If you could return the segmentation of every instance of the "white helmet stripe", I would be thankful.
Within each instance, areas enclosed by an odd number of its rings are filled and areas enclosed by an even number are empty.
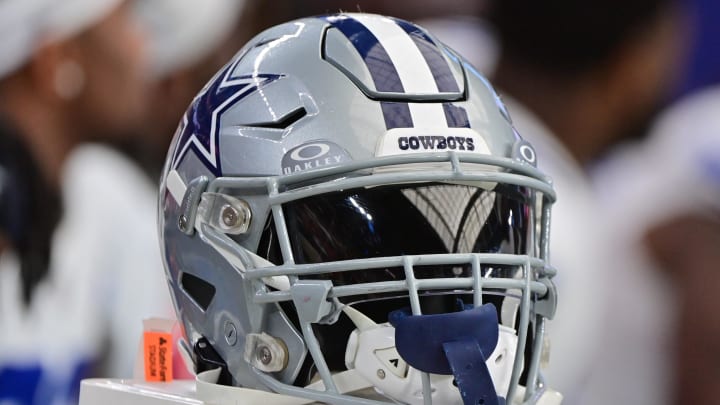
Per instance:
[[[439,91],[442,92],[456,93],[460,91],[457,81],[447,60],[443,53],[445,53],[429,35],[421,30],[419,27],[404,20],[392,18],[410,37],[414,42],[422,54],[428,65],[437,85]]]
[[[377,39],[386,51],[398,74],[403,87],[406,93],[427,93],[431,94],[439,92],[435,79],[426,60],[411,37],[393,20],[389,18],[372,18],[362,15],[352,15],[353,18],[363,24]],[[419,128],[448,128],[442,105],[436,103],[408,103],[414,127]]]
[[[406,93],[438,93],[438,88],[431,71],[425,59],[409,35],[393,20],[387,17],[375,18],[368,16],[355,14],[351,17],[363,24],[377,39],[383,47],[396,69]]]

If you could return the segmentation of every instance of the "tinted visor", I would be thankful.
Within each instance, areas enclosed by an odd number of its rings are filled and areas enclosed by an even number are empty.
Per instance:
[[[436,184],[420,186],[390,186],[356,190],[314,197],[287,204],[285,208],[296,263],[308,263],[411,254],[468,253],[503,253],[526,254],[528,224],[527,193],[518,187],[507,186],[490,191],[481,188],[459,185]]]
[[[305,264],[389,256],[454,253],[491,253],[530,254],[529,248],[531,223],[531,192],[525,188],[511,185],[498,185],[492,190],[462,185],[438,184],[398,185],[348,190],[341,192],[320,195],[288,203],[283,206],[295,262]],[[315,278],[331,278],[335,285],[340,285],[404,279],[402,268],[338,273]],[[419,268],[417,278],[447,277],[468,275],[469,267],[435,266],[431,268]],[[283,263],[275,244],[269,244],[268,233],[260,245],[260,251],[274,263]],[[482,271],[485,276],[508,277],[500,266],[485,266]]]

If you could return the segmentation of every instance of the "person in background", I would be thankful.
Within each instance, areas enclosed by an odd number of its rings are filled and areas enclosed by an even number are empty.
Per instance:
[[[0,121],[0,232],[2,240],[0,254],[13,248],[20,259],[20,294],[23,302],[29,302],[32,290],[39,280],[46,275],[50,252],[50,235],[58,222],[61,210],[61,203],[59,194],[41,174],[32,157],[17,135],[6,122]],[[0,274],[0,281],[4,275]]]
[[[16,405],[75,404],[80,380],[93,375],[130,377],[144,317],[171,314],[171,303],[161,267],[155,223],[155,187],[148,184],[141,171],[116,152],[101,146],[82,146],[89,142],[115,139],[135,131],[141,123],[147,99],[142,67],[144,63],[143,36],[133,21],[129,5],[120,0],[4,0],[0,4],[0,165],[3,169],[1,233],[6,241],[0,254],[0,403]]]
[[[687,54],[688,60],[685,71],[676,91],[677,96],[687,95],[696,91],[701,91],[707,87],[720,83],[720,49],[716,38],[720,38],[720,25],[716,23],[720,17],[720,2],[713,0],[685,0],[690,10],[691,30],[692,36]]]
[[[588,177],[588,168],[611,147],[643,127],[665,97],[682,60],[683,16],[676,1],[668,0],[534,2],[519,0],[494,1],[488,15],[500,44],[500,56],[493,79],[512,114],[513,126],[534,146],[541,157],[538,167],[552,177],[558,194],[550,237],[553,264],[560,270],[556,282],[562,294],[555,319],[547,325],[551,342],[550,365],[544,372],[570,404],[663,404],[667,399],[666,358],[656,356],[665,343],[663,335],[637,332],[650,330],[663,331],[664,312],[639,312],[650,287],[642,284],[637,290],[624,283],[636,276],[630,263],[614,260],[617,235],[603,216],[602,204]]]
[[[627,328],[637,336],[658,335],[672,337],[665,351],[655,354],[665,362],[672,385],[664,404],[713,403],[717,401],[716,388],[720,375],[716,360],[720,354],[717,343],[720,339],[720,309],[715,292],[720,281],[717,265],[720,260],[720,203],[720,115],[720,87],[715,85],[681,99],[662,113],[651,129],[646,141],[624,145],[594,169],[594,181],[603,198],[604,214],[618,230],[618,255],[635,266],[623,281],[633,291],[644,291],[648,286],[659,286],[644,295],[646,300],[633,304],[633,314],[641,311],[646,317],[666,319],[661,328],[641,328],[644,323],[628,322]],[[597,385],[617,384],[609,375]]]

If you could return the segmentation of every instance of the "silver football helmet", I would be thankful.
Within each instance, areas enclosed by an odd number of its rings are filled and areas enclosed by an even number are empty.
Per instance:
[[[490,85],[475,69],[422,28],[402,20],[368,14],[345,14],[302,19],[273,27],[255,37],[199,92],[184,116],[172,143],[161,184],[160,229],[165,266],[177,312],[197,371],[220,367],[222,383],[290,395],[333,404],[474,404],[535,403],[546,388],[539,371],[544,349],[544,324],[556,311],[555,270],[547,264],[550,207],[555,197],[550,181],[536,169],[535,150],[515,132],[506,109]]]

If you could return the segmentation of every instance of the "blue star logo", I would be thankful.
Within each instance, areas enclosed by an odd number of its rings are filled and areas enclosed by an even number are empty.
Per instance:
[[[222,173],[218,151],[219,135],[219,117],[240,100],[263,86],[272,82],[282,77],[282,75],[274,74],[258,74],[234,76],[233,71],[242,58],[238,58],[230,64],[206,85],[194,99],[183,117],[174,154],[172,160],[171,168],[176,169],[188,151],[192,149],[214,175],[218,178]]]

